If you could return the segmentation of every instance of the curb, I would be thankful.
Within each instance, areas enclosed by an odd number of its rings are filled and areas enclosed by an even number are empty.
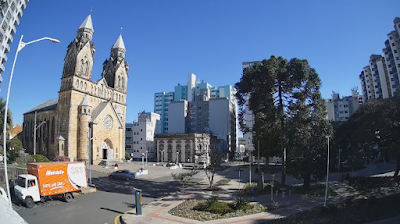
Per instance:
[[[81,195],[93,193],[97,192],[97,188],[93,188],[93,190],[86,192],[81,192],[83,191],[77,192],[73,192],[73,194],[74,196],[79,195]]]

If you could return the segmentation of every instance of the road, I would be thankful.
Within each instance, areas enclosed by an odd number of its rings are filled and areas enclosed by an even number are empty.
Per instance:
[[[143,189],[142,204],[147,204],[159,198],[177,191],[181,185],[180,183],[173,180],[171,176],[167,176],[151,180],[143,180],[137,179],[133,181],[111,180],[104,174],[92,171],[92,181],[97,186],[98,192],[75,196],[73,203],[66,203],[58,200],[50,201],[43,203],[39,203],[33,208],[29,209],[22,206],[14,205],[17,212],[30,224],[41,224],[45,223],[64,224],[76,223],[89,224],[109,224],[113,223],[116,216],[134,208],[135,208],[135,203],[134,188]]]

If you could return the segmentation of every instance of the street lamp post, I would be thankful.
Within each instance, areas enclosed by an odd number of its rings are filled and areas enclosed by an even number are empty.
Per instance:
[[[91,166],[92,160],[92,146],[91,141],[94,140],[92,139],[97,140],[97,137],[91,137],[92,133],[92,126],[93,122],[89,122],[89,126],[88,139],[88,146],[89,162],[89,182],[91,186],[92,184]]]
[[[148,164],[148,150],[146,150],[146,167]]]
[[[142,169],[143,171],[145,167],[144,166],[144,156],[145,156],[143,152],[142,154]]]
[[[324,207],[326,207],[327,200],[328,190],[329,168],[329,159],[330,153],[329,146],[330,140],[330,136],[327,136],[327,169],[326,184],[325,194]]]
[[[8,110],[10,91],[11,86],[15,65],[19,50],[20,51],[27,45],[40,41],[45,40],[49,40],[55,43],[59,43],[60,41],[59,40],[48,37],[41,38],[36,40],[32,41],[26,43],[22,42],[23,36],[22,34],[21,36],[15,56],[11,72],[10,79],[8,87],[5,109],[3,132],[3,139],[4,159],[5,180],[6,183],[7,193],[9,199],[9,203],[11,207],[11,198],[8,180],[7,165],[6,139],[7,127],[7,120]]]
[[[36,116],[37,112],[35,111],[34,126],[34,155],[36,155],[36,130],[40,128],[43,124],[46,124],[46,121],[41,122],[37,127],[36,122]]]

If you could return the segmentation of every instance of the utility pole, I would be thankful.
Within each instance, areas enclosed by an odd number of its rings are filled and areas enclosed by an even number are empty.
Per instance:
[[[36,116],[37,112],[35,111],[34,126],[34,155],[36,155],[36,130],[44,124],[46,124],[46,121],[41,122],[37,127],[36,122]]]
[[[35,110],[34,119],[34,155],[36,155],[36,128],[37,130],[36,125],[36,116],[37,112]]]
[[[327,169],[326,184],[325,195],[324,206],[325,208],[327,203],[328,189],[329,173],[329,159],[330,153],[329,146],[330,140],[330,136],[327,136],[327,148],[328,146],[327,151]]]

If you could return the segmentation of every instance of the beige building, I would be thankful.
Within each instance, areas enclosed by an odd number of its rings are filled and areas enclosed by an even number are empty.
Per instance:
[[[209,155],[210,143],[210,135],[205,133],[191,133],[187,134],[156,134],[154,138],[155,146],[156,144],[157,160],[158,162],[189,163],[193,163],[204,162],[209,163],[210,161]]]
[[[126,97],[129,65],[125,60],[125,47],[121,34],[111,49],[110,58],[103,63],[103,70],[101,79],[97,81],[92,81],[91,77],[96,47],[92,41],[94,31],[90,14],[79,28],[76,37],[69,45],[65,59],[59,94],[59,98],[47,101],[24,114],[24,125],[23,144],[29,153],[33,153],[34,132],[36,123],[36,152],[51,158],[58,156],[66,156],[75,160],[89,160],[89,150],[92,154],[92,161],[96,164],[106,159],[118,161],[125,157],[125,129]]]

